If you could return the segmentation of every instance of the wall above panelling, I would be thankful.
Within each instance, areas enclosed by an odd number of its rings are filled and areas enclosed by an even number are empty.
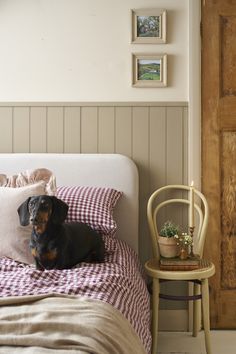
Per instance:
[[[47,102],[74,101],[113,102],[125,101],[129,102],[162,101],[188,101],[188,46],[189,0],[86,0],[13,0],[0,2],[0,37],[1,45],[0,68],[0,101],[16,101],[20,102],[39,101]],[[168,53],[168,88],[132,88],[131,83],[131,52],[151,53]],[[167,43],[155,45],[147,44],[131,44],[131,15],[129,11],[134,8],[165,8],[167,12]]]

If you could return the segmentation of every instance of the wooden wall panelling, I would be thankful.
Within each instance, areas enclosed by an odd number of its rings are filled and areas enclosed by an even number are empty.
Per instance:
[[[150,107],[150,135],[149,144],[150,148],[149,157],[149,172],[150,176],[149,185],[149,196],[155,190],[166,184],[166,142],[167,138],[166,119],[166,107]],[[158,223],[159,227],[163,224],[166,219],[166,214],[164,209],[158,215]],[[164,199],[164,195],[163,197],[160,199]]]
[[[81,153],[94,153],[98,152],[98,107],[81,107]]]
[[[40,152],[45,153],[43,152],[47,152],[47,134],[46,136],[47,129],[47,111],[46,107],[31,107],[30,112],[30,152],[34,153]]]
[[[176,107],[168,107],[167,112],[167,131],[166,154],[166,184],[184,184],[183,175],[183,152],[184,148],[183,139],[183,109]],[[168,214],[172,216],[173,221],[182,225],[183,217],[182,208],[177,208],[174,206],[168,206],[167,209]],[[171,193],[171,197],[180,197],[183,195],[179,192],[175,194]]]
[[[166,183],[166,155],[167,127],[166,121],[167,107],[150,107],[150,121],[149,156],[149,197],[153,192],[153,191],[165,185]],[[159,229],[164,222],[165,222],[167,217],[165,210],[161,210],[158,214],[158,223]],[[167,307],[166,301],[160,300],[160,309],[166,309]],[[161,291],[166,294],[166,284],[161,284]],[[164,200],[165,196],[164,193],[159,200]],[[148,232],[147,237],[150,238]]]
[[[132,156],[138,167],[139,173],[139,194],[142,201],[139,212],[140,222],[139,233],[140,231],[140,240],[139,248],[142,252],[141,258],[143,260],[147,259],[150,254],[150,239],[147,243],[148,227],[147,228],[146,208],[147,202],[149,195],[149,130],[149,107],[133,107],[133,115],[132,119],[133,123],[133,138],[133,152]]]
[[[29,125],[30,107],[14,107],[13,110],[13,152],[30,152],[30,132]]]
[[[167,129],[168,133],[167,138],[166,154],[167,162],[167,169],[166,174],[167,172],[166,182],[169,184],[181,184],[183,181],[183,109],[179,107],[167,107]]]
[[[110,153],[114,152],[123,154],[132,158],[138,166],[140,181],[140,246],[142,262],[152,255],[146,218],[146,207],[148,198],[154,189],[169,183],[187,183],[187,122],[188,112],[187,107],[183,105],[176,106],[165,104],[161,105],[143,104],[106,105],[102,104],[57,104],[33,104],[0,106],[0,115],[1,133],[0,152],[68,152],[95,153],[99,152]]]
[[[6,153],[14,151],[13,150],[13,108],[11,107],[0,107],[0,128],[1,126],[0,133],[0,150],[2,153]]]
[[[67,153],[80,153],[81,149],[81,111],[80,107],[65,107],[64,112],[64,152]]]
[[[115,151],[115,108],[113,107],[98,107],[98,152],[101,153],[114,153]]]
[[[183,108],[177,107],[167,107],[167,133],[166,156],[166,184],[184,184],[187,182],[184,177],[184,149],[186,145],[184,143],[184,129],[186,128],[184,122],[184,115]],[[182,207],[170,206],[166,208],[169,216],[170,214],[170,219],[177,223],[184,232],[184,215],[186,215],[187,207]],[[187,292],[187,285],[183,282],[178,282],[174,287],[171,283],[167,283],[163,286],[165,287],[165,292],[172,295],[180,295]],[[165,303],[165,308],[172,309],[185,309],[188,303],[182,302],[173,302]],[[175,194],[171,194],[172,198],[182,198],[182,192],[178,192]]]
[[[164,185],[166,180],[166,107],[150,107],[150,138],[149,142],[150,150],[149,157],[150,179],[150,194],[156,189]]]
[[[47,110],[47,152],[55,153],[59,153],[64,152],[64,138],[63,140],[64,135],[63,133],[64,129],[64,125],[63,116],[64,116],[63,107],[48,107]]]
[[[125,155],[131,158],[132,156],[132,108],[130,107],[116,107],[115,110],[115,149],[116,153],[124,154]]]
[[[186,185],[189,181],[188,180],[188,162],[187,164],[188,158],[188,111],[187,107],[183,107],[183,180]]]
[[[151,256],[151,246],[146,215],[147,202],[150,195],[155,189],[170,183],[187,183],[187,176],[188,110],[186,105],[160,104],[102,104],[69,104],[43,104],[0,105],[0,152],[54,152],[77,153],[121,153],[133,159],[139,169],[140,193],[140,199],[139,214],[140,218],[139,231],[139,241],[140,256],[142,263]],[[181,225],[188,216],[182,211],[175,213],[170,210],[163,215],[162,222],[168,218],[177,218]],[[181,285],[170,286],[165,284],[165,291],[171,292],[183,292],[187,290]],[[160,308],[182,308],[183,304],[176,304],[176,302],[162,303]]]

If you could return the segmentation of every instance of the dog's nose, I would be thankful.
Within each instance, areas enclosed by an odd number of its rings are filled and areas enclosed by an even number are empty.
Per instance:
[[[30,223],[33,225],[37,225],[38,224],[38,220],[37,217],[31,217],[30,219]]]

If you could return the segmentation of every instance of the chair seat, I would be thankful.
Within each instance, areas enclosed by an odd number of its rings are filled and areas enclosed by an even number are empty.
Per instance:
[[[173,271],[172,269],[171,271],[167,270],[161,270],[159,264],[159,260],[153,258],[153,259],[148,260],[145,264],[145,268],[147,273],[150,277],[161,279],[170,280],[199,280],[208,278],[215,274],[215,268],[214,264],[207,260],[203,259],[200,261],[200,265],[198,269],[190,270],[178,271],[180,270]]]

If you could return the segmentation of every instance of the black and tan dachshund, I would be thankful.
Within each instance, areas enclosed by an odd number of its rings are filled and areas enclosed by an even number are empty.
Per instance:
[[[86,224],[77,222],[73,223],[64,223],[68,210],[68,205],[54,196],[41,195],[28,198],[24,203],[19,206],[18,211],[21,226],[32,224],[33,228],[30,241],[30,248],[36,264],[36,268],[40,270],[49,269],[67,269],[72,267],[81,262],[102,262],[104,259],[105,248],[103,239],[98,233]]]

